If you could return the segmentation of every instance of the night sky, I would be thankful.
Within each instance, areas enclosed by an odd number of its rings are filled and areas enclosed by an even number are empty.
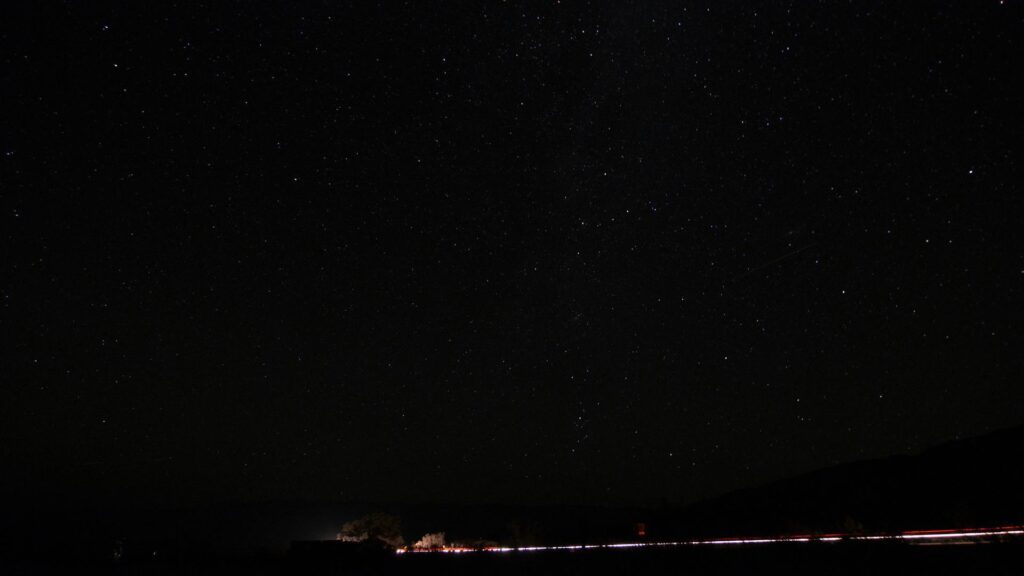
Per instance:
[[[1024,360],[1019,339],[1024,277],[1021,180],[1024,13],[1016,0],[959,2],[317,2],[24,2],[2,7],[0,170],[3,354],[0,399],[1,486],[7,494],[44,494],[73,501],[121,500],[152,504],[301,499],[343,501],[637,504],[688,502],[837,463],[922,450],[937,443],[1022,423]]]

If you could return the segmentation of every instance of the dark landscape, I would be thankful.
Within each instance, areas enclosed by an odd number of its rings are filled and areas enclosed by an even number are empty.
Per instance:
[[[682,567],[710,574],[744,573],[752,564],[810,574],[828,564],[832,573],[869,574],[884,568],[902,573],[927,573],[940,567],[1011,574],[1024,568],[1024,536],[982,537],[940,546],[930,542],[856,541],[862,535],[893,535],[913,531],[1017,526],[1023,503],[1024,470],[1005,461],[1024,443],[1024,426],[933,447],[919,454],[845,464],[685,506],[635,507],[454,505],[445,507],[394,503],[292,502],[233,504],[187,510],[127,510],[110,501],[108,510],[69,510],[40,500],[7,504],[3,553],[7,565],[29,574],[42,569],[87,568],[118,573],[159,573],[167,570],[194,573],[466,573],[572,573],[625,574],[637,569],[653,573],[674,573]],[[438,531],[482,550],[457,554],[433,553],[398,554],[384,542],[345,543],[319,531],[380,510],[399,519],[407,543],[416,535]],[[756,543],[745,545],[696,545],[659,548],[486,552],[485,546],[522,547],[672,542],[804,535],[813,539],[843,533],[843,541]],[[54,531],[54,526],[77,526],[74,532]],[[636,533],[641,522],[645,534]]]

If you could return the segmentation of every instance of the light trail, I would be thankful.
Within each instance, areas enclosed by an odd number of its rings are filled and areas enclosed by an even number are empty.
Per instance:
[[[783,543],[832,543],[846,541],[894,541],[923,542],[931,544],[959,544],[981,542],[991,538],[1024,537],[1024,526],[1002,526],[1004,527],[961,529],[918,530],[887,534],[858,534],[836,533],[820,535],[796,535],[769,537],[708,539],[698,540],[612,543],[550,546],[496,547],[473,548],[467,547],[452,547],[425,549],[396,549],[397,554],[416,553],[446,553],[455,554],[479,552],[488,553],[563,551],[639,548],[653,548],[722,545],[732,546]]]

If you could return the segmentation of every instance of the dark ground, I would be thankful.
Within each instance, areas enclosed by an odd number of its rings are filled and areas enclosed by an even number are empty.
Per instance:
[[[250,575],[303,574],[414,574],[418,576],[438,574],[584,574],[588,575],[623,574],[862,574],[1021,574],[1024,569],[1024,546],[1019,542],[1009,543],[947,546],[943,547],[880,543],[812,544],[789,544],[726,548],[705,548],[532,553],[392,556],[335,558],[316,561],[288,558],[208,563],[151,561],[121,566],[95,565],[96,572],[119,574],[246,574]],[[35,574],[68,570],[89,571],[89,566],[14,566],[9,574]]]
[[[379,509],[399,516],[407,543],[427,532],[446,531],[449,541],[491,540],[505,546],[582,544],[635,541],[634,523],[645,522],[649,541],[848,531],[887,533],[905,530],[1019,525],[1023,517],[1020,470],[1010,465],[1024,443],[1024,426],[932,447],[919,455],[877,459],[833,467],[683,507],[667,505],[658,509],[581,507],[424,506],[309,502],[221,505],[198,509],[157,511],[114,506],[71,509],[54,500],[8,501],[0,518],[0,574],[64,573],[81,570],[120,574],[520,574],[621,574],[644,573],[743,574],[757,569],[791,574],[810,573],[847,574],[909,573],[1024,574],[1024,540],[972,545],[928,546],[902,543],[780,544],[758,546],[530,553],[396,556],[389,551],[326,541],[304,549],[294,541],[331,539],[344,521]]]
[[[879,545],[846,544],[837,546],[821,545],[774,545],[727,549],[625,550],[548,553],[492,557],[403,557],[392,563],[396,573],[413,574],[741,574],[763,573],[796,574],[941,574],[945,573],[986,574],[1020,574],[1024,567],[1024,555],[1021,545],[957,546],[946,548]],[[378,573],[371,566],[365,573]]]

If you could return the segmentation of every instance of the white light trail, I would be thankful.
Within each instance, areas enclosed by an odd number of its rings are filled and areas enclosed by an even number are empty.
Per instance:
[[[560,551],[662,547],[702,546],[711,545],[748,545],[782,543],[831,543],[843,541],[925,541],[954,544],[982,541],[989,538],[1024,537],[1024,526],[1004,526],[1006,527],[985,528],[907,531],[902,533],[865,535],[836,533],[817,536],[805,535],[747,538],[730,538],[680,541],[634,542],[600,544],[545,546],[469,548],[465,547],[448,547],[437,549],[398,549],[397,554],[414,553],[450,553],[455,554],[475,552],[494,553]]]

